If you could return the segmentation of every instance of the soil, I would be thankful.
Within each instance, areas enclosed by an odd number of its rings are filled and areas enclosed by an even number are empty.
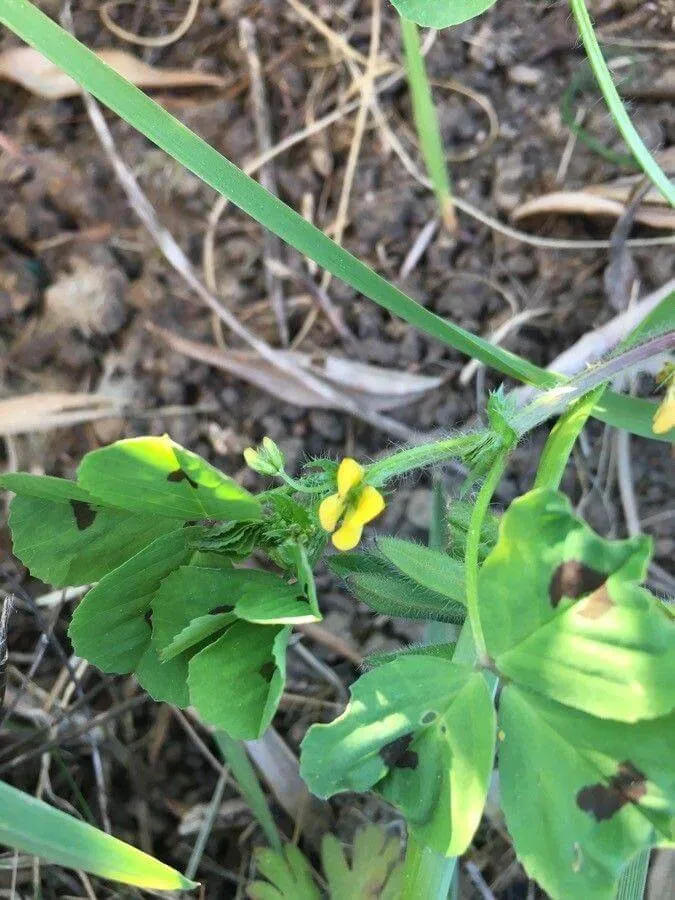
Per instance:
[[[214,348],[243,349],[171,268],[127,202],[78,96],[50,102],[0,80],[0,398],[48,392],[87,392],[125,403],[121,416],[5,437],[2,467],[71,477],[83,453],[123,436],[167,433],[252,488],[260,483],[242,465],[241,449],[270,434],[296,471],[307,456],[371,458],[398,442],[391,435],[340,412],[292,405],[217,368],[169,349],[149,323]],[[33,793],[42,772],[43,797],[102,824],[101,793],[106,797],[112,832],[184,870],[218,777],[195,734],[215,753],[209,733],[148,700],[130,679],[105,677],[70,658],[87,699],[69,710],[60,726],[48,694],[69,681],[64,663],[71,651],[65,631],[73,604],[34,605],[47,591],[12,557],[6,528],[0,540],[3,587],[18,598],[10,635],[9,696],[16,708],[0,732],[0,776]],[[582,84],[571,100],[584,128],[613,153],[625,152],[604,106],[584,81],[583,56],[566,3],[501,0],[487,15],[439,34],[428,55],[429,72],[439,83],[453,79],[491,105],[500,130],[491,138],[484,108],[460,92],[434,87],[443,135],[458,196],[503,222],[524,201],[550,192],[606,182],[635,170],[571,137],[560,111],[567,91]],[[409,250],[436,213],[433,195],[407,171],[371,117],[366,127],[352,189],[343,244],[425,306],[474,332],[488,336],[513,312],[545,309],[510,332],[503,345],[541,365],[625,308],[631,296],[605,288],[608,251],[540,249],[510,238],[460,212],[457,236],[439,228],[409,275],[399,276]],[[94,0],[82,0],[73,9],[77,35],[92,48],[119,47],[158,67],[213,73],[225,79],[223,88],[155,90],[154,98],[227,156],[241,165],[259,153],[249,87],[249,63],[239,44],[238,20],[246,15],[255,25],[273,142],[282,141],[347,98],[353,77],[343,56],[283,1],[203,0],[187,34],[162,49],[135,48],[103,27]],[[314,270],[293,252],[282,249],[279,256],[299,277],[279,279],[291,342],[317,360],[330,353],[409,373],[443,376],[442,385],[392,414],[414,432],[451,431],[479,417],[488,391],[501,382],[493,372],[461,384],[462,355],[403,324],[334,278],[327,293],[353,336],[347,347],[323,313],[305,330],[316,301],[306,285]],[[636,97],[630,111],[649,147],[675,146],[673,5],[604,1],[594,6],[614,53],[634,60],[623,89]],[[203,278],[202,252],[215,193],[107,112],[117,152],[130,166],[158,215]],[[261,228],[230,206],[216,227],[214,274],[217,295],[233,314],[272,345],[279,346]],[[281,198],[329,231],[334,225],[354,129],[354,113],[275,158],[269,169]],[[198,872],[207,898],[242,897],[253,869],[251,853],[265,840],[233,783],[228,784]],[[611,434],[594,422],[564,484],[596,529],[614,536],[626,535]],[[631,441],[632,480],[644,529],[655,538],[653,586],[664,591],[675,544],[667,508],[669,446],[636,438]],[[325,628],[361,655],[420,639],[417,624],[376,616],[354,602],[326,572],[319,574]],[[291,695],[274,724],[294,754],[309,723],[331,718],[344,699],[318,668],[293,651],[288,686]],[[498,812],[486,817],[467,856],[497,898],[544,896],[519,867]],[[430,473],[400,484],[379,526],[383,531],[425,539],[430,506]],[[354,0],[332,6],[322,0],[311,9],[355,50],[368,56],[372,5]],[[368,819],[402,830],[393,811],[375,799],[351,797],[332,803],[333,830],[346,841]],[[139,34],[166,33],[183,14],[163,0],[152,0],[115,9],[115,22]],[[608,238],[611,220],[547,214],[520,224],[532,234],[579,239]],[[388,125],[420,168],[407,89],[403,81],[378,95]],[[671,246],[632,250],[641,297],[675,276]],[[519,446],[500,492],[502,506],[531,486],[544,431]],[[37,876],[42,897],[88,896],[76,875],[45,865]],[[348,687],[359,673],[355,664],[334,648],[305,636],[302,643]],[[398,63],[401,53],[396,13],[388,3],[382,7],[381,54]],[[30,861],[18,870],[17,897],[35,896]],[[97,897],[140,895],[93,879]],[[271,798],[280,827],[290,839],[297,826]],[[459,493],[463,476],[450,470],[441,474],[451,497]],[[462,869],[461,897],[480,896],[477,887]],[[94,776],[91,736],[100,753],[102,792]],[[635,388],[647,396],[655,384],[645,375]],[[40,7],[57,18],[58,0],[43,0]],[[3,31],[0,52],[19,42]],[[653,236],[659,232],[635,225],[633,236]],[[312,855],[311,828],[305,822],[305,849]],[[656,92],[640,88],[661,83],[672,86]],[[0,890],[9,888],[9,875],[0,874]]]

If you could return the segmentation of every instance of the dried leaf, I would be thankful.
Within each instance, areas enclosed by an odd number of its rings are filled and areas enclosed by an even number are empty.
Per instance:
[[[603,216],[611,218],[619,218],[625,211],[625,204],[609,196],[600,196],[606,190],[601,185],[589,189],[574,191],[556,191],[530,200],[517,207],[512,214],[512,218],[515,222],[534,215],[557,213],[566,215],[575,214],[590,216]],[[654,206],[648,204],[640,206],[635,215],[635,220],[651,227],[661,229],[675,229],[675,211],[665,206]],[[629,191],[627,187],[626,197]]]
[[[32,93],[47,99],[56,100],[79,95],[82,91],[78,84],[55,65],[31,47],[14,47],[0,53],[0,78],[19,84]],[[105,49],[97,53],[100,59],[129,81],[139,87],[148,88],[157,88],[210,86],[223,87],[225,80],[215,75],[202,72],[178,69],[160,69],[152,67],[131,54],[118,49]]]
[[[378,411],[394,409],[418,399],[429,391],[439,387],[443,382],[442,377],[423,376],[357,362],[345,358],[329,355],[320,358],[293,351],[278,351],[287,359],[291,360],[300,368],[340,389],[343,395],[358,402],[363,408]],[[319,395],[304,383],[252,353],[239,351],[223,352],[212,346],[183,338],[157,326],[149,325],[149,329],[167,343],[172,349],[189,357],[222,369],[254,385],[286,402],[305,407],[339,409],[338,405]]]
[[[119,411],[119,404],[109,397],[99,396],[84,393],[42,392],[0,400],[0,435],[5,436],[36,431],[45,431],[55,427],[63,427],[94,420],[106,415],[112,415]]]

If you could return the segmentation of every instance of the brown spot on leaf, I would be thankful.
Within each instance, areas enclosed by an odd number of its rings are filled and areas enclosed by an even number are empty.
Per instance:
[[[610,597],[605,583],[577,605],[576,609],[576,613],[581,616],[590,620],[595,620],[599,619],[611,610],[614,605],[614,603]]]
[[[177,483],[184,481],[187,481],[193,489],[198,489],[198,483],[191,478],[181,467],[173,472],[169,473],[167,476],[167,481]]]
[[[410,732],[401,736],[385,745],[379,750],[379,754],[385,764],[390,767],[417,769],[418,763],[418,754],[408,748],[414,737],[414,733]]]
[[[637,803],[646,793],[646,776],[641,772],[629,761],[625,761],[619,764],[617,774],[611,777],[606,785],[601,782],[590,785],[581,789],[577,794],[576,800],[579,808],[590,814],[599,822],[609,819],[628,803]]]
[[[222,604],[210,610],[209,614],[213,615],[233,612],[235,606],[226,604]]]
[[[555,609],[564,596],[576,599],[601,587],[607,579],[607,575],[597,571],[581,562],[574,560],[570,560],[558,566],[552,577],[549,586],[549,596],[551,604]]]
[[[148,609],[144,616],[144,619],[147,624],[152,625],[153,614],[153,610],[152,609]]]
[[[70,500],[70,504],[72,508],[78,530],[83,531],[92,525],[98,512],[88,502],[77,500]]]
[[[434,710],[430,710],[424,714],[421,720],[421,724],[429,724],[433,722],[437,718],[437,714]]]
[[[275,663],[271,661],[267,661],[259,668],[258,672],[262,677],[265,681],[269,683],[272,679],[276,668]]]

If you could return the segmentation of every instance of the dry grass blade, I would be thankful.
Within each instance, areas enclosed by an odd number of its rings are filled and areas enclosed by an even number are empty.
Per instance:
[[[626,208],[623,201],[599,194],[601,189],[596,187],[592,190],[564,191],[557,191],[529,200],[515,209],[511,216],[514,221],[520,221],[531,216],[551,214],[577,214],[590,217],[620,218],[624,213]],[[667,230],[675,230],[675,210],[665,206],[653,206],[645,203],[636,211],[634,220],[650,227]]]
[[[7,679],[8,646],[7,641],[9,620],[13,607],[13,600],[10,596],[6,596],[3,600],[0,612],[0,709],[4,701]]]
[[[165,47],[178,40],[185,35],[195,20],[199,6],[200,0],[191,0],[185,15],[179,24],[170,32],[166,34],[152,37],[140,36],[119,26],[112,18],[111,11],[121,6],[135,6],[128,0],[108,0],[100,8],[99,13],[102,21],[111,32],[121,39],[140,46],[155,48]]]
[[[301,370],[339,390],[340,396],[356,402],[365,412],[391,410],[417,400],[431,390],[438,388],[444,382],[441,377],[422,376],[357,362],[341,357],[326,355],[319,360],[314,356],[294,351],[284,351],[281,355]],[[169,345],[172,350],[235,375],[288,403],[308,408],[343,409],[345,405],[339,400],[334,401],[314,391],[305,383],[261,359],[258,355],[243,351],[222,351],[210,345],[186,339],[150,323],[148,329]]]
[[[10,435],[47,430],[57,427],[66,427],[100,418],[109,415],[114,415],[120,412],[119,404],[110,398],[83,393],[45,392],[29,394],[0,401],[0,435],[5,437]]]
[[[80,95],[83,91],[77,83],[32,47],[14,47],[0,53],[0,78],[19,84],[30,92],[46,99],[57,100]],[[222,87],[227,83],[223,78],[209,73],[179,69],[161,69],[152,67],[129,53],[115,49],[106,49],[98,52],[99,58],[125,78],[137,86],[149,89],[205,86]]]

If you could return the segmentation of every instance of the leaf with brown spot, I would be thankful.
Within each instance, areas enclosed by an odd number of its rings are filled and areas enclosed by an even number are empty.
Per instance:
[[[82,531],[90,527],[94,522],[97,512],[91,504],[85,501],[77,500],[71,500],[70,504],[72,508],[78,530]]]
[[[599,822],[612,818],[620,809],[628,803],[637,803],[647,792],[645,776],[629,760],[619,764],[617,774],[611,777],[607,783],[599,782],[582,788],[577,794],[576,801],[579,808],[589,813]]]
[[[528,873],[552,897],[615,900],[617,882],[629,858],[648,847],[671,844],[675,838],[675,756],[672,752],[672,737],[675,733],[675,712],[664,718],[630,724],[595,717],[544,698],[532,691],[510,684],[501,693],[498,726],[500,730],[499,772],[502,806],[518,858]]]
[[[101,504],[77,483],[63,479],[19,473],[0,475],[0,486],[17,493],[10,503],[9,522],[12,534],[14,552],[30,570],[33,576],[58,587],[88,584],[97,581],[140,551],[160,535],[176,529],[176,520],[158,515],[143,515]]]
[[[399,737],[381,747],[378,753],[386,765],[390,768],[394,767],[401,768],[417,768],[418,762],[418,754],[408,749],[410,744],[414,738],[414,731]]]
[[[456,856],[466,849],[479,823],[484,804],[494,755],[494,710],[484,677],[470,667],[458,665],[442,657],[407,654],[381,665],[361,677],[351,688],[351,701],[343,715],[328,725],[314,725],[302,744],[301,773],[312,791],[323,798],[344,791],[372,789],[401,810],[416,839],[442,853]]]
[[[636,583],[644,577],[651,545],[645,536],[623,541],[609,541],[594,533],[574,512],[566,496],[547,489],[537,489],[515,500],[502,518],[498,541],[479,572],[479,610],[488,654],[502,678],[527,687],[541,695],[598,716],[633,722],[665,715],[675,707],[675,621],[665,618],[659,600]]]
[[[601,587],[606,582],[607,574],[600,572],[578,560],[569,560],[560,564],[553,574],[549,587],[549,596],[552,607],[556,608],[564,597],[577,599]]]
[[[179,483],[186,480],[190,486],[195,490],[199,487],[198,483],[189,476],[186,472],[179,468],[167,475],[167,481],[174,483]]]
[[[260,505],[255,498],[226,475],[195,454],[165,437],[146,437],[123,440],[87,454],[78,467],[78,483],[87,490],[96,501],[105,505],[111,504],[131,512],[160,515],[184,521],[211,519],[218,521],[242,521],[260,519]]]

